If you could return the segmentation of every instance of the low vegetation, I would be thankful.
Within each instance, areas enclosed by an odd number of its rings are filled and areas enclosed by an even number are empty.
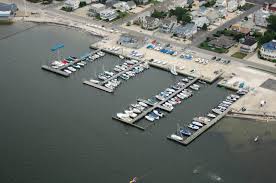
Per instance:
[[[168,14],[167,12],[160,11],[154,10],[154,11],[151,16],[155,18],[161,19],[166,17]]]
[[[209,45],[207,41],[202,42],[199,46],[199,48],[205,49],[211,51],[213,51],[219,53],[227,53],[228,51],[228,49],[222,48],[217,48],[210,46]]]
[[[246,54],[241,52],[237,52],[232,55],[230,56],[237,58],[242,59],[248,55]]]
[[[68,12],[72,12],[73,10],[73,8],[71,7],[62,7],[61,10]]]

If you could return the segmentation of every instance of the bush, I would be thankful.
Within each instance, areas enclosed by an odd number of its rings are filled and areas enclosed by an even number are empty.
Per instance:
[[[74,11],[73,10],[73,8],[71,7],[62,7],[61,10],[68,12]]]
[[[79,8],[83,7],[87,5],[85,1],[81,1],[79,4]]]

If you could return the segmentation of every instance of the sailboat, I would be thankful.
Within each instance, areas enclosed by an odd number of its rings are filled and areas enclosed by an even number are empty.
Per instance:
[[[178,73],[176,71],[176,66],[174,65],[173,64],[170,70],[170,72],[174,75],[178,75]]]

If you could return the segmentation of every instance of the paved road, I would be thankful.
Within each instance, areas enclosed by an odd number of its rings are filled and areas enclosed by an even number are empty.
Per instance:
[[[197,37],[193,39],[193,45],[196,46],[200,44],[204,39],[205,41],[207,37],[210,36],[220,30],[222,30],[229,27],[239,21],[243,19],[250,14],[251,14],[260,9],[261,7],[261,5],[256,5],[256,6],[252,8],[238,16],[228,21],[224,24],[217,28],[211,31],[206,32],[205,34],[201,34],[197,36]]]

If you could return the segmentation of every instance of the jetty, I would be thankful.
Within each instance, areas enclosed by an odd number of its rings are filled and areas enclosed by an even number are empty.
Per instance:
[[[114,119],[125,124],[127,124],[131,126],[136,127],[136,128],[144,130],[145,128],[141,126],[134,124],[143,118],[150,112],[156,109],[160,109],[169,112],[171,112],[171,110],[161,105],[163,104],[169,100],[174,97],[188,87],[195,83],[198,79],[199,78],[194,78],[194,79],[190,81],[182,87],[177,90],[169,96],[163,100],[154,104],[148,103],[150,102],[144,102],[146,101],[142,99],[138,99],[138,101],[141,101],[149,105],[150,107],[145,110],[134,118],[130,120],[126,120],[116,117],[111,117]]]
[[[46,65],[42,65],[41,67],[43,70],[47,70],[48,71],[65,77],[69,77],[70,75],[70,74],[62,70],[73,65],[83,60],[84,59],[88,58],[88,57],[101,51],[101,49],[96,49],[98,50],[95,50],[91,52],[79,59],[75,59],[75,60],[56,69],[50,66]]]

